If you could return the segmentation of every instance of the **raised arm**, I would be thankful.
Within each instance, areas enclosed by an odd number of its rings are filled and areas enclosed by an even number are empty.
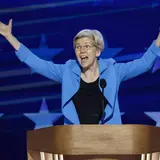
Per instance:
[[[9,25],[3,24],[5,23],[0,22],[0,34],[4,36],[13,47],[16,51],[16,55],[20,60],[20,61],[25,63],[26,64],[30,67],[32,71],[40,74],[48,78],[58,82],[61,83],[62,79],[63,72],[64,68],[65,68],[63,64],[55,64],[51,61],[46,61],[42,59],[41,59],[35,55],[26,47],[22,44],[13,36],[12,31],[12,20],[10,20],[8,24]]]
[[[144,55],[140,58],[130,62],[124,63],[115,63],[115,67],[120,81],[124,81],[139,75],[145,72],[146,72],[153,67],[154,64],[156,59],[160,56],[160,32],[157,38],[152,44]]]
[[[18,50],[20,47],[20,43],[12,34],[12,19],[10,19],[8,25],[3,24],[5,23],[0,22],[0,34],[2,35],[8,40],[15,50]]]

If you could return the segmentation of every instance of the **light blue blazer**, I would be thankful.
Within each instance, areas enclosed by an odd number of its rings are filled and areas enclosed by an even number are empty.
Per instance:
[[[104,95],[108,101],[107,105],[104,112],[104,124],[121,124],[121,116],[118,101],[118,93],[119,87],[121,82],[129,79],[139,75],[149,70],[153,65],[157,57],[160,56],[160,48],[156,47],[154,41],[145,54],[139,59],[130,62],[124,63],[118,63],[113,59],[99,59],[98,61],[99,65],[100,77],[99,79],[104,78],[108,84],[104,90]],[[18,51],[16,51],[16,54],[19,59],[30,67],[32,71],[40,74],[48,78],[63,84],[62,85],[62,103],[61,110],[64,117],[64,124],[67,125],[80,124],[80,122],[74,105],[72,99],[73,95],[77,92],[80,86],[80,76],[81,70],[79,64],[74,60],[69,60],[64,64],[55,64],[50,61],[46,61],[39,58],[35,55],[27,48],[22,44],[21,45]],[[102,124],[102,118],[99,123]],[[101,91],[101,86],[100,89]]]

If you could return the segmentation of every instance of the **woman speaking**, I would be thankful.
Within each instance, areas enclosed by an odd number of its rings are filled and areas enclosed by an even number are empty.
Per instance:
[[[107,59],[103,59],[99,58],[100,55],[104,48],[104,42],[102,34],[98,30],[94,30],[86,29],[82,30],[74,37],[73,41],[73,45],[77,60],[69,60],[64,64],[55,64],[51,61],[48,61],[41,59],[32,53],[26,46],[21,43],[13,36],[12,31],[12,21],[11,19],[7,25],[1,22],[0,23],[0,34],[4,36],[14,48],[16,56],[20,59],[20,61],[28,65],[32,70],[37,73],[55,81],[62,83],[62,103],[61,110],[64,117],[64,124],[68,125],[72,124],[121,124],[121,116],[118,101],[118,92],[121,82],[137,76],[151,69],[154,64],[157,57],[160,56],[160,32],[157,38],[153,41],[151,45],[144,55],[140,58],[126,63],[117,63],[113,58]]]

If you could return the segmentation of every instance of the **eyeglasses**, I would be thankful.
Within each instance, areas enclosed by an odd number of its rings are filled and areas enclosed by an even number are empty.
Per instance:
[[[83,50],[87,51],[93,48],[93,46],[94,46],[96,45],[91,45],[87,44],[85,45],[81,46],[83,45],[76,45],[75,48],[76,51],[80,51],[83,47]]]

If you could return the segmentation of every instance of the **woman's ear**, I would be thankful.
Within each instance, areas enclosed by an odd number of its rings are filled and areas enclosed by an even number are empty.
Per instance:
[[[96,57],[99,57],[101,53],[101,51],[100,50],[96,50]]]

